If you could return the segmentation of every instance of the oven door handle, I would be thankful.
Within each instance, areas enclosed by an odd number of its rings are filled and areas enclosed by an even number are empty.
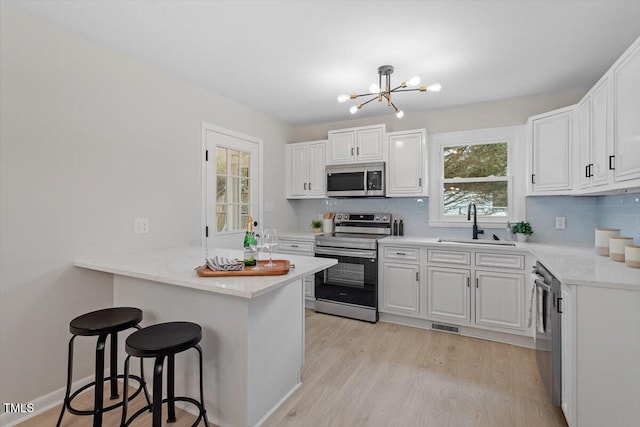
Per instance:
[[[538,286],[542,288],[546,291],[550,293],[551,291],[551,286],[547,285],[547,284],[540,281],[536,279],[535,282],[536,286]]]
[[[375,251],[359,250],[343,250],[334,248],[330,248],[316,247],[315,252],[316,254],[334,256],[343,256],[361,258],[366,258],[375,259],[376,255]]]

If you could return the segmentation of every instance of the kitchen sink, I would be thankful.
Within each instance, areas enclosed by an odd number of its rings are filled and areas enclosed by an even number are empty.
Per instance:
[[[443,243],[473,244],[489,245],[500,246],[516,246],[515,242],[499,241],[493,240],[467,239],[459,238],[461,239],[451,238],[438,238],[437,241]]]

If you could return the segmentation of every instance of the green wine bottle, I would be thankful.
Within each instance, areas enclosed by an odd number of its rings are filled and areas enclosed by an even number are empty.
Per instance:
[[[247,220],[247,229],[245,234],[243,243],[244,251],[244,266],[256,266],[256,261],[254,251],[251,246],[256,244],[256,239],[255,234],[253,230],[253,221],[250,215]]]

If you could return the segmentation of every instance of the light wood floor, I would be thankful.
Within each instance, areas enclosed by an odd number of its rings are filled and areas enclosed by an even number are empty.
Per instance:
[[[538,373],[533,350],[476,339],[379,322],[373,324],[319,314],[306,310],[306,364],[303,370],[303,385],[270,418],[264,426],[363,426],[506,427],[566,427],[561,410],[553,406],[545,393]]]
[[[544,391],[537,369],[533,350],[487,341],[380,322],[373,324],[321,314],[306,309],[306,363],[303,369],[303,385],[266,421],[265,426],[386,426],[481,427],[566,427],[561,410],[551,404]],[[59,413],[58,407],[28,421],[20,426],[54,426]],[[90,417],[80,417],[65,413],[63,426],[83,427],[92,425]],[[178,427],[191,425],[195,417],[181,410],[177,423],[168,425]],[[105,414],[103,426],[118,426],[120,411]],[[150,413],[136,420],[135,426],[150,426]],[[141,407],[145,399],[139,395],[131,407]],[[91,406],[92,395],[88,392],[86,407]]]

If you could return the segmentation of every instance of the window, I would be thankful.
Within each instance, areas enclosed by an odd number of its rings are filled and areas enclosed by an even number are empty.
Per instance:
[[[471,202],[476,204],[478,215],[493,216],[507,216],[508,208],[508,179],[507,175],[508,157],[508,146],[506,142],[501,143],[479,144],[456,146],[444,146],[442,150],[444,176],[443,183],[443,215],[447,217],[466,216],[468,206]]]
[[[253,177],[250,170],[251,153],[224,147],[216,146],[216,231],[220,232],[242,230],[246,229],[248,216],[251,212],[250,207],[251,199],[250,188],[250,182]]]
[[[430,200],[430,226],[466,226],[469,203],[476,203],[478,220],[490,225],[493,223],[496,227],[522,217],[524,210],[524,193],[523,178],[514,176],[513,171],[519,171],[524,178],[524,152],[517,141],[522,141],[522,127],[516,127],[437,134],[432,136],[431,153],[431,168],[432,174]]]
[[[246,230],[248,215],[252,216],[259,222],[262,217],[261,204],[262,196],[262,140],[203,122],[203,213],[203,244],[207,247],[218,247],[233,248],[242,244],[242,236]]]

